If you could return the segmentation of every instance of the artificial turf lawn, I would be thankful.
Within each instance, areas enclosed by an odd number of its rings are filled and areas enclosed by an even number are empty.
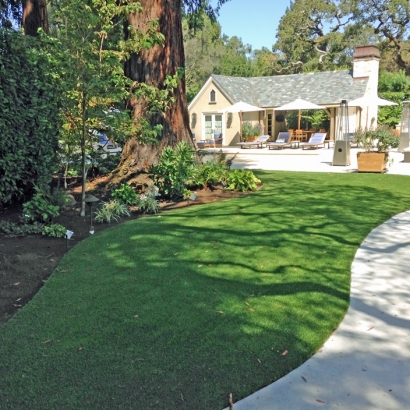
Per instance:
[[[126,223],[91,237],[71,250],[36,297],[0,330],[0,409],[7,409],[221,409],[228,404],[228,394],[232,393],[235,401],[274,381],[302,363],[321,346],[341,320],[348,306],[351,263],[357,248],[370,230],[394,215],[410,208],[409,177],[393,175],[292,173],[287,172],[259,172],[264,185],[259,192],[232,200],[165,213]]]

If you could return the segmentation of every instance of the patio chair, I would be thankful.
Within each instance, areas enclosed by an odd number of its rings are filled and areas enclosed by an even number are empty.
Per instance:
[[[214,147],[214,140],[212,139],[204,139],[206,140],[201,140],[196,142],[196,145],[198,149],[201,149]]]
[[[289,132],[279,132],[278,136],[275,142],[270,142],[265,145],[271,150],[272,149],[282,149],[287,146],[290,147],[292,146],[291,140],[293,135]]]
[[[214,142],[214,146],[217,147],[222,147],[223,140],[222,133],[214,133],[213,136]]]
[[[303,143],[299,145],[303,148],[301,149],[310,148],[317,148],[321,145],[323,145],[324,148],[325,146],[325,140],[327,133],[316,133],[312,135],[312,136],[309,140],[309,142]]]
[[[198,149],[209,148],[213,148],[222,147],[223,137],[222,138],[222,133],[214,133],[213,135],[212,133],[212,138],[204,139],[206,140],[201,140],[196,142],[196,145]]]
[[[249,142],[241,142],[237,143],[237,145],[241,145],[241,148],[248,147],[256,146],[258,148],[262,148],[262,145],[267,143],[269,138],[270,138],[270,135],[261,135],[263,136],[259,136],[255,141]]]
[[[296,129],[294,133],[294,138],[299,141],[307,141],[307,135],[303,130],[299,129]]]

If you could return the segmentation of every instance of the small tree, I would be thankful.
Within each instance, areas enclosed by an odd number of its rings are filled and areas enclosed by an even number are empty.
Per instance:
[[[167,105],[167,89],[161,90],[136,83],[124,75],[123,64],[131,53],[161,42],[164,38],[156,32],[156,21],[150,22],[150,28],[145,34],[135,29],[130,31],[130,39],[125,43],[120,36],[125,15],[142,12],[140,5],[131,1],[99,0],[76,2],[69,0],[62,0],[56,4],[54,16],[54,26],[58,33],[62,51],[59,56],[61,63],[61,74],[65,80],[66,92],[65,104],[62,111],[64,119],[63,134],[65,141],[75,141],[81,152],[82,186],[82,197],[81,216],[85,215],[85,196],[87,169],[87,158],[92,148],[94,135],[90,130],[100,129],[109,137],[122,141],[137,133],[148,141],[159,127],[149,127],[142,117],[140,121],[134,121],[124,110],[115,115],[107,115],[108,108],[115,103],[125,108],[125,101],[144,99],[151,108],[160,110]],[[168,79],[169,88],[173,87],[173,79]]]

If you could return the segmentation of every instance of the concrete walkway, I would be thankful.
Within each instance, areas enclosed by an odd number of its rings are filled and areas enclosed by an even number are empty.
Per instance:
[[[233,405],[233,410],[298,410],[321,409],[396,410],[410,409],[410,210],[392,218],[373,230],[358,249],[352,264],[351,301],[349,309],[339,327],[312,358],[281,379]],[[246,154],[239,153],[235,160],[235,167],[241,168],[276,169],[281,162],[287,166],[289,162],[276,155],[269,160],[259,156],[265,154],[250,152]],[[325,167],[318,159],[326,159],[327,153],[323,150],[314,160],[311,156],[300,157],[293,165],[292,170],[325,172]],[[410,164],[401,163],[402,154],[394,152],[395,161],[388,173],[410,174]],[[332,167],[328,165],[327,172],[356,172],[352,161],[352,167]],[[264,168],[262,164],[271,164],[270,168]]]

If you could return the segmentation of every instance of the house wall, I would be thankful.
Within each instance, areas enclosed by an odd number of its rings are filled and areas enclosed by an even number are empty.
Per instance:
[[[205,115],[222,115],[222,123],[223,145],[229,145],[232,141],[237,139],[239,142],[239,124],[238,113],[219,113],[219,111],[231,105],[232,105],[229,101],[211,81],[202,91],[201,95],[197,96],[194,102],[189,106],[190,124],[191,130],[197,141],[205,139]],[[213,89],[215,91],[216,101],[214,102],[210,102],[210,93]]]

